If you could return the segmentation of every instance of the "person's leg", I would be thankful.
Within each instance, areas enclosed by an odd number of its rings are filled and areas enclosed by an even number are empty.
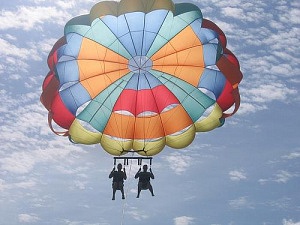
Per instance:
[[[113,189],[113,195],[112,200],[115,200],[115,195],[117,187],[116,188],[116,183],[113,183],[112,187]]]
[[[139,198],[141,190],[141,184],[139,182],[138,187],[138,191],[137,198]]]
[[[125,199],[124,191],[123,184],[120,188],[121,194],[122,192],[122,199]]]
[[[153,189],[151,184],[149,184],[149,191],[151,192],[152,196],[154,196]]]

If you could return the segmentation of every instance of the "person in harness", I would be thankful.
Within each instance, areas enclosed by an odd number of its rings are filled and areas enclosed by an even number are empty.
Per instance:
[[[141,167],[138,171],[135,176],[135,179],[139,178],[138,185],[138,191],[137,198],[139,198],[141,190],[145,190],[149,189],[149,190],[151,193],[153,197],[154,195],[152,186],[150,182],[150,178],[153,179],[154,179],[154,174],[152,172],[151,167],[148,173],[147,169],[148,171],[148,166],[146,165],[143,166],[143,171],[141,171]]]
[[[122,199],[125,199],[124,190],[124,180],[128,179],[127,178],[126,172],[124,167],[123,172],[122,169],[122,165],[120,162],[117,166],[117,172],[114,167],[109,175],[110,180],[112,177],[113,179],[112,183],[113,195],[112,200],[115,200],[115,196],[116,190],[120,190],[122,194]]]

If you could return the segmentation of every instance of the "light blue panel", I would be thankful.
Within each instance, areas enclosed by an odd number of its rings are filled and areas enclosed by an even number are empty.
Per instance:
[[[127,23],[124,15],[117,17],[110,15],[108,15],[100,19],[106,24],[106,25],[115,35],[116,37],[120,37],[128,33],[129,33],[129,31]]]
[[[204,88],[214,93],[216,99],[219,97],[223,90],[226,83],[226,79],[223,74],[219,71],[210,69],[205,69],[202,75],[198,85],[199,88]]]
[[[158,33],[159,29],[160,30],[162,23],[164,23],[164,21],[169,11],[167,10],[154,10],[156,11],[152,11],[146,14],[145,21],[145,31],[154,33]]]
[[[55,68],[56,72],[55,73],[60,83],[60,87],[64,84],[69,82],[73,82],[78,80],[79,78],[79,74],[77,62],[76,60],[71,60],[73,61],[66,61],[57,63]]]
[[[143,37],[143,33],[145,32],[141,31],[137,31],[139,32],[131,32],[131,35],[133,42],[136,52],[136,56],[137,55],[139,56],[143,54],[142,53]]]
[[[204,62],[205,66],[213,65],[217,64],[216,63],[218,48],[218,44],[212,44],[208,43],[208,44],[203,45],[203,50]]]
[[[126,86],[125,89],[129,89],[136,90],[138,89],[138,85],[139,75],[138,73],[134,73],[134,74],[129,81]]]
[[[75,84],[61,91],[60,94],[61,98],[65,105],[70,111],[73,115],[76,115],[76,112],[79,107],[83,104],[89,101],[91,98],[90,96],[83,86],[79,83],[75,83]]]
[[[138,83],[138,90],[149,89],[151,89],[150,85],[149,85],[148,81],[145,76],[144,74],[140,74],[139,76]]]
[[[127,22],[129,29],[131,32],[138,31],[143,31],[144,29],[144,27],[145,13],[141,12],[133,12],[131,13],[127,13],[125,14],[125,18]]]
[[[142,51],[142,55],[147,55],[148,52],[153,42],[157,35],[158,34],[144,31],[143,44]]]
[[[83,37],[80,35],[75,33],[71,33],[66,35],[67,45],[67,46],[64,53],[66,55],[73,56],[77,58],[78,55],[80,50]]]
[[[155,77],[150,73],[148,72],[145,73],[141,74],[134,74],[127,84],[125,88],[126,89],[139,90],[148,89],[152,89],[158,86],[163,84]]]
[[[162,82],[154,76],[153,76],[151,72],[153,71],[148,71],[150,72],[146,72],[144,75],[147,80],[149,84],[149,85],[152,89],[160,85],[162,85]]]
[[[131,57],[133,57],[137,55],[136,52],[133,42],[132,38],[130,33],[127,34],[119,38],[120,43],[122,43],[122,44],[128,52],[129,53]]]
[[[201,42],[202,44],[206,44],[213,40],[217,40],[218,36],[218,34],[214,31],[210,29],[205,28],[201,28],[202,23],[203,22],[199,20],[195,20],[191,25],[192,28],[195,33]]]

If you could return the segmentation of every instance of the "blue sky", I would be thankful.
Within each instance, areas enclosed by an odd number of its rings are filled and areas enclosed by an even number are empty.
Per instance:
[[[32,224],[51,225],[113,225],[117,224],[132,225],[144,224],[187,225],[300,225],[300,152],[299,125],[300,99],[299,95],[300,83],[299,25],[300,7],[299,1],[267,0],[246,1],[238,0],[211,0],[191,1],[199,6],[204,16],[218,24],[226,34],[229,48],[239,59],[244,76],[240,85],[241,107],[237,114],[227,120],[224,126],[210,132],[198,134],[193,144],[182,150],[165,149],[162,153],[155,157],[152,168],[156,178],[153,182],[155,197],[151,197],[149,192],[141,192],[141,199],[136,199],[137,184],[133,177],[138,168],[134,163],[126,168],[129,178],[124,185],[128,197],[124,202],[118,192],[116,201],[111,201],[111,181],[107,177],[113,165],[113,159],[97,145],[91,146],[74,145],[66,139],[54,135],[47,126],[47,112],[39,101],[43,79],[48,71],[46,60],[52,46],[63,34],[64,24],[72,17],[86,13],[98,1],[90,0],[49,1],[43,0],[12,1],[1,1],[0,22],[0,209],[0,225]]]

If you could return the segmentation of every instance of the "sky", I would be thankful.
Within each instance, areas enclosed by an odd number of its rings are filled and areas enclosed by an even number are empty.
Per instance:
[[[191,145],[181,150],[166,148],[154,158],[152,168],[155,178],[152,182],[156,197],[152,197],[148,191],[142,191],[140,199],[136,199],[137,185],[134,175],[139,168],[134,161],[126,167],[128,179],[125,183],[126,200],[122,200],[118,191],[115,202],[111,200],[112,190],[108,175],[113,166],[113,158],[102,150],[100,145],[87,146],[72,144],[65,138],[54,135],[50,130],[47,123],[47,111],[39,101],[42,83],[49,70],[46,62],[48,54],[55,42],[62,36],[65,23],[73,17],[87,13],[97,0],[58,0],[54,1],[38,0],[11,0],[0,2],[0,191],[0,225],[7,225],[53,225],[141,225],[161,224],[166,225],[300,225],[300,141],[299,137],[300,87],[300,56],[299,52],[300,28],[300,2],[296,0],[255,0],[251,1],[235,0],[209,0],[189,1],[200,7],[204,17],[213,21],[225,32],[228,40],[228,47],[239,59],[244,77],[240,85],[241,103],[239,111],[232,117],[227,119],[224,126],[207,133],[199,133]]]

